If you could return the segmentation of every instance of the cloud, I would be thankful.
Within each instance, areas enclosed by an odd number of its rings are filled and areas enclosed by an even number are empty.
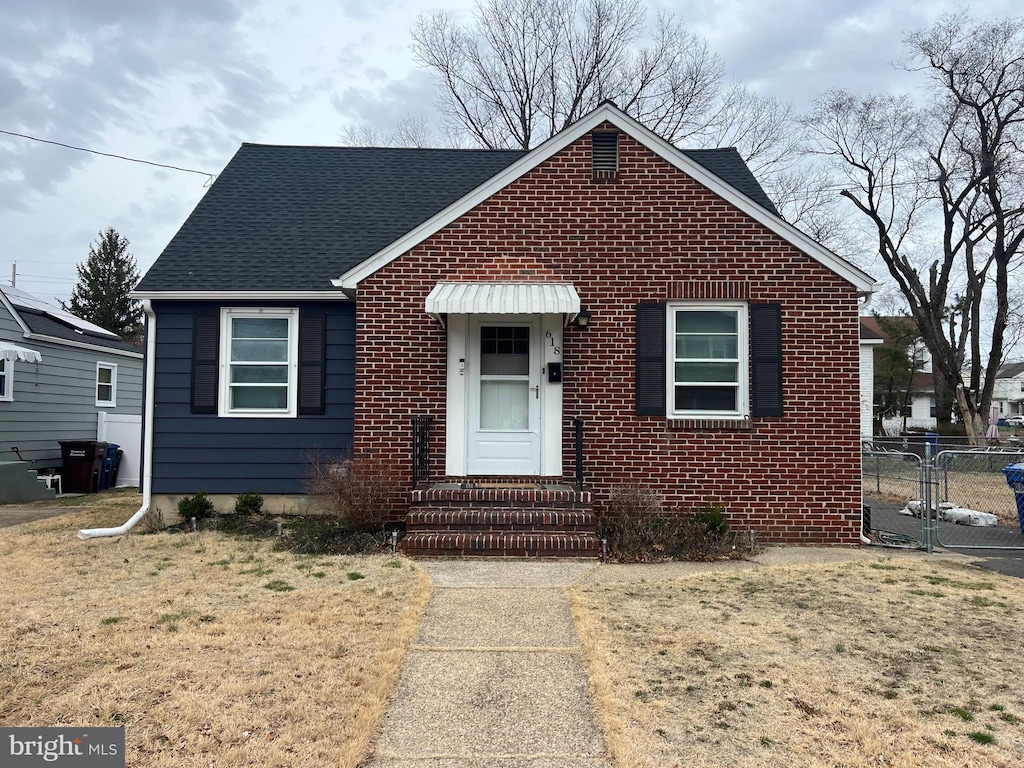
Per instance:
[[[168,125],[207,121],[214,131],[236,133],[247,131],[285,107],[283,89],[258,52],[248,49],[238,26],[244,21],[238,6],[227,0],[177,0],[172,3],[151,3],[134,0],[50,0],[9,0],[0,7],[0,128],[104,151],[119,151],[104,142],[111,131],[131,124],[137,133],[165,131]],[[89,155],[65,151],[58,163],[48,161],[50,149],[23,141],[3,142],[21,173],[0,178],[2,199],[22,205],[29,194],[48,194],[88,161]],[[183,92],[176,84],[183,80],[205,95],[184,100],[167,110],[166,97]],[[22,186],[17,191],[7,186],[15,178]],[[176,155],[188,146],[178,145]],[[189,130],[176,135],[188,138]],[[150,122],[156,114],[163,119]]]
[[[422,70],[411,70],[402,78],[382,81],[378,78],[369,78],[375,83],[381,83],[377,88],[359,87],[350,87],[339,93],[331,94],[331,105],[346,122],[358,123],[385,130],[393,129],[409,113],[425,117],[435,125],[437,115],[434,106],[434,86],[430,74]]]

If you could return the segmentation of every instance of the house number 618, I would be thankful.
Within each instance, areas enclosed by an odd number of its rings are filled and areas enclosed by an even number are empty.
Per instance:
[[[556,345],[554,335],[549,329],[544,335],[550,340],[550,346],[554,355],[556,356],[560,356],[560,346]]]

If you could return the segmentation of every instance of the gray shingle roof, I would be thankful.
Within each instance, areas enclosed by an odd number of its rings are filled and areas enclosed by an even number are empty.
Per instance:
[[[105,347],[105,348],[135,352],[141,354],[142,349],[117,338],[79,330],[37,311],[16,306],[19,315],[32,333],[48,336],[59,339]]]
[[[998,369],[996,376],[999,378],[1012,378],[1024,372],[1024,362],[1017,362],[1013,363],[1006,363]]]
[[[181,291],[330,291],[331,281],[363,261],[465,195],[524,155],[523,151],[276,146],[244,143],[137,287],[142,292]],[[686,155],[770,211],[777,212],[735,149],[685,150]]]

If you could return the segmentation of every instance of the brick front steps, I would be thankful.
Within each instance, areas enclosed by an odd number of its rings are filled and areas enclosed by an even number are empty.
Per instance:
[[[441,484],[430,489],[413,491],[402,547],[405,553],[414,557],[484,557],[595,558],[599,556],[599,543],[589,492],[575,492],[566,486],[506,487],[464,487],[459,484]]]

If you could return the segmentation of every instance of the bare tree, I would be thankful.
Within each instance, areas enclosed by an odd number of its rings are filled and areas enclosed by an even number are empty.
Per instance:
[[[907,97],[855,95],[837,90],[820,97],[806,123],[816,137],[818,151],[834,158],[846,179],[842,195],[853,203],[876,243],[878,253],[903,295],[934,361],[940,420],[948,417],[948,406],[955,398],[969,436],[981,443],[997,371],[1003,360],[1010,307],[1008,281],[1011,265],[1019,259],[1024,230],[1024,150],[1021,124],[1024,119],[1024,18],[978,23],[964,13],[942,16],[931,28],[911,34],[904,40],[911,55],[907,68],[928,76],[932,101],[920,110]]]
[[[435,76],[438,104],[449,141],[469,142],[487,148],[532,148],[572,123],[607,99],[668,141],[693,147],[736,146],[786,219],[836,246],[842,220],[825,205],[824,178],[800,160],[802,129],[788,103],[756,93],[740,83],[725,85],[722,61],[709,50],[706,40],[688,31],[677,16],[660,12],[651,26],[641,0],[477,0],[473,21],[461,25],[444,11],[420,17],[412,32],[414,58]]]
[[[469,134],[476,143],[488,148],[530,148],[579,119],[607,98],[664,138],[675,141],[697,134],[710,124],[724,72],[719,58],[709,52],[706,41],[687,31],[677,17],[661,12],[649,36],[645,9],[639,0],[478,0],[473,22],[460,26],[444,11],[420,17],[412,32],[414,58],[436,76],[439,106],[450,130]]]
[[[417,115],[407,114],[401,118],[393,132],[363,123],[344,126],[339,137],[348,146],[364,146],[411,147],[420,148],[436,146],[436,140],[426,118]]]

